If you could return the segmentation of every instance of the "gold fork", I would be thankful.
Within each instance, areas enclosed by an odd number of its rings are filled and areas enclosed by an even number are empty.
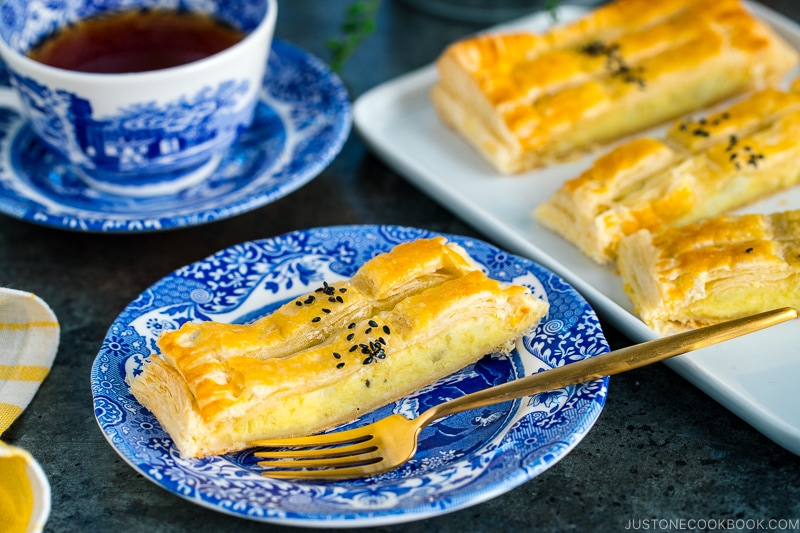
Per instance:
[[[253,441],[252,446],[275,448],[294,448],[290,450],[254,452],[257,457],[269,459],[258,464],[269,469],[262,473],[269,477],[283,478],[337,480],[359,478],[378,474],[397,468],[416,454],[418,437],[423,428],[435,420],[454,413],[511,400],[627,371],[763,329],[798,317],[798,310],[787,307],[729,321],[653,340],[541,372],[497,386],[469,394],[433,407],[410,420],[399,414],[394,414],[372,424],[349,430],[307,437]]]

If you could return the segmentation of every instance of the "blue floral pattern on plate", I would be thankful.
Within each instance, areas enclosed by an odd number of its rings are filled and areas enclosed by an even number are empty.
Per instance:
[[[364,261],[404,241],[435,235],[427,230],[396,226],[343,226],[312,229],[236,245],[178,270],[154,284],[129,305],[112,324],[93,365],[91,379],[96,419],[104,435],[121,457],[146,478],[173,493],[203,506],[249,519],[310,527],[367,526],[405,522],[467,507],[503,493],[535,477],[567,454],[589,432],[605,403],[608,377],[522,399],[450,416],[423,430],[418,455],[400,469],[369,479],[334,483],[294,482],[263,477],[251,450],[200,459],[183,459],[153,415],[136,401],[125,382],[125,375],[138,372],[161,331],[177,328],[189,320],[213,320],[240,323],[253,321],[300,294],[318,287],[323,282],[350,277]],[[412,417],[436,403],[483,388],[609,351],[594,311],[578,293],[557,276],[534,263],[472,238],[448,235],[467,250],[496,279],[523,284],[550,303],[550,311],[533,335],[525,336],[510,356],[488,355],[476,364],[350,424],[364,424],[397,411]]]
[[[140,180],[163,181],[173,173],[179,176],[187,172],[189,168],[208,163],[210,158],[206,150],[209,146],[225,146],[230,143],[249,120],[254,108],[252,104],[235,109],[247,92],[248,82],[228,80],[215,87],[205,86],[196,94],[162,104],[150,102],[123,109],[117,115],[100,118],[95,117],[90,101],[66,90],[56,90],[38,83],[35,79],[16,74],[9,68],[10,77],[28,104],[29,117],[34,129],[52,149],[67,158],[72,154],[75,160],[91,161],[91,175],[109,173],[113,175],[124,174],[138,176]],[[149,161],[160,169],[146,178],[138,170]],[[187,117],[183,109],[194,108],[195,112]],[[69,121],[62,120],[64,108],[68,110]],[[129,145],[132,138],[136,140],[135,146]]]
[[[71,230],[97,232],[131,232],[154,231],[201,224],[234,216],[265,205],[294,191],[316,177],[337,155],[349,134],[352,120],[350,101],[345,87],[321,60],[290,44],[274,39],[260,100],[256,107],[254,123],[230,148],[212,175],[201,183],[172,194],[144,197],[120,196],[90,188],[67,161],[46,147],[24,120],[10,92],[7,73],[3,65],[0,85],[0,212],[35,223]]]

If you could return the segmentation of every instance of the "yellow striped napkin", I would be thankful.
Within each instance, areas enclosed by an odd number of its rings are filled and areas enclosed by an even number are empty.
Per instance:
[[[55,315],[45,302],[31,293],[7,288],[0,288],[0,436],[27,406],[49,372],[59,344],[60,327]]]

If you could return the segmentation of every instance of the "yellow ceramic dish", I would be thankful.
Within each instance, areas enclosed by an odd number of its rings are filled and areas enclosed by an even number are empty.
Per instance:
[[[23,449],[0,442],[0,531],[7,533],[30,533],[42,531],[50,510],[50,485],[42,469],[32,456]]]

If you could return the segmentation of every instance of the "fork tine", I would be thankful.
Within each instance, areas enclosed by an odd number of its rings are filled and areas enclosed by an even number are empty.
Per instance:
[[[296,437],[280,439],[268,439],[252,441],[250,444],[257,447],[300,447],[323,446],[336,446],[363,442],[373,437],[366,426],[343,431],[304,437]]]
[[[280,469],[270,470],[262,472],[262,476],[283,479],[301,479],[324,480],[341,480],[362,478],[382,473],[392,468],[387,466],[384,461],[378,461],[373,464],[360,466],[322,469],[311,470],[293,469]]]
[[[362,441],[355,444],[337,447],[327,448],[315,448],[284,450],[267,450],[254,452],[254,456],[262,458],[274,459],[287,458],[305,459],[322,458],[328,457],[329,458],[351,456],[355,456],[375,451],[378,449],[375,445],[365,445]]]
[[[277,460],[259,461],[257,465],[269,468],[286,469],[332,468],[352,467],[369,465],[381,461],[383,457],[377,456],[363,455],[365,456],[356,456],[310,459],[299,459]]]

